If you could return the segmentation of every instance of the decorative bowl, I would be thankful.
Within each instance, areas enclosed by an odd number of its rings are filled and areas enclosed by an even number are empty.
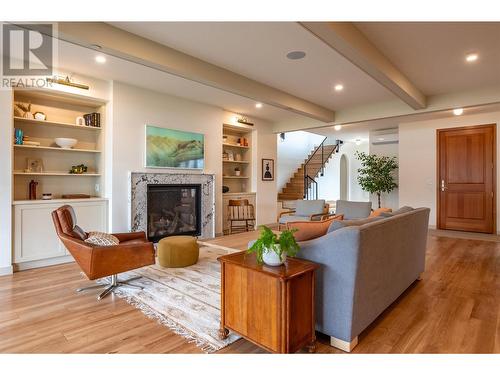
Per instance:
[[[77,141],[77,139],[71,138],[55,138],[55,142],[59,147],[64,148],[66,149],[71,148],[76,145]]]

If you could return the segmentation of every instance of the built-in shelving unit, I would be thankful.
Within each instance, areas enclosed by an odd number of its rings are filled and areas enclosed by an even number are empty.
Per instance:
[[[230,190],[222,194],[223,198],[223,230],[224,234],[229,234],[228,205],[230,200],[240,200],[245,199],[256,208],[256,194],[252,192],[252,169],[253,165],[252,158],[252,145],[253,131],[252,126],[223,124],[223,155],[222,159],[223,179],[223,185]],[[240,171],[238,176],[235,171],[237,167]]]
[[[228,187],[230,192],[237,192],[242,193],[251,191],[250,181],[252,168],[251,150],[252,130],[251,128],[235,125],[223,124],[223,153],[222,157],[223,171],[223,185]]]
[[[106,101],[98,98],[59,91],[39,89],[15,89],[14,94],[14,104],[18,102],[31,103],[31,113],[40,112],[46,114],[46,119],[42,120],[24,117],[13,113],[14,128],[21,129],[28,140],[39,143],[39,145],[27,144],[13,144],[14,162],[14,202],[27,201],[29,197],[29,184],[31,180],[37,182],[37,198],[32,202],[37,202],[41,197],[43,193],[51,193],[55,201],[65,194],[84,194],[98,198],[102,196],[102,188],[104,163],[102,152],[104,145],[104,134]],[[100,127],[77,125],[77,118],[92,112],[100,113]],[[78,141],[73,148],[60,148],[55,142],[55,138],[73,138]],[[42,172],[29,170],[28,161],[39,159],[42,164]],[[88,167],[88,173],[78,174],[70,174],[71,167],[82,164]]]

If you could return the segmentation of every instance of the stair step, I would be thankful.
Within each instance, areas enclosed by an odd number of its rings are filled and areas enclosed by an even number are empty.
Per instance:
[[[278,199],[283,200],[291,200],[302,199],[303,197],[303,195],[301,194],[293,194],[279,193],[278,195]]]
[[[300,186],[295,187],[291,186],[287,186],[282,189],[282,192],[287,193],[292,192],[294,193],[303,192],[303,186],[298,187]]]

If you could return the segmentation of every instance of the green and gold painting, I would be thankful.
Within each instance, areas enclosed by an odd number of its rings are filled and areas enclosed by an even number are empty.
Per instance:
[[[196,133],[182,131],[157,127],[156,126],[146,125],[146,167],[155,168],[173,168],[204,169],[204,135]]]

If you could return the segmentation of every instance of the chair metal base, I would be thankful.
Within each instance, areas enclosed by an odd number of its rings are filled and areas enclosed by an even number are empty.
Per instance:
[[[79,288],[75,291],[80,292],[93,289],[102,288],[107,288],[98,295],[97,300],[101,300],[112,292],[119,287],[127,287],[134,288],[142,290],[143,287],[136,285],[130,284],[130,282],[141,278],[140,276],[133,277],[125,280],[118,280],[117,274],[112,275],[108,278],[109,280],[109,284],[99,284],[87,287]]]

